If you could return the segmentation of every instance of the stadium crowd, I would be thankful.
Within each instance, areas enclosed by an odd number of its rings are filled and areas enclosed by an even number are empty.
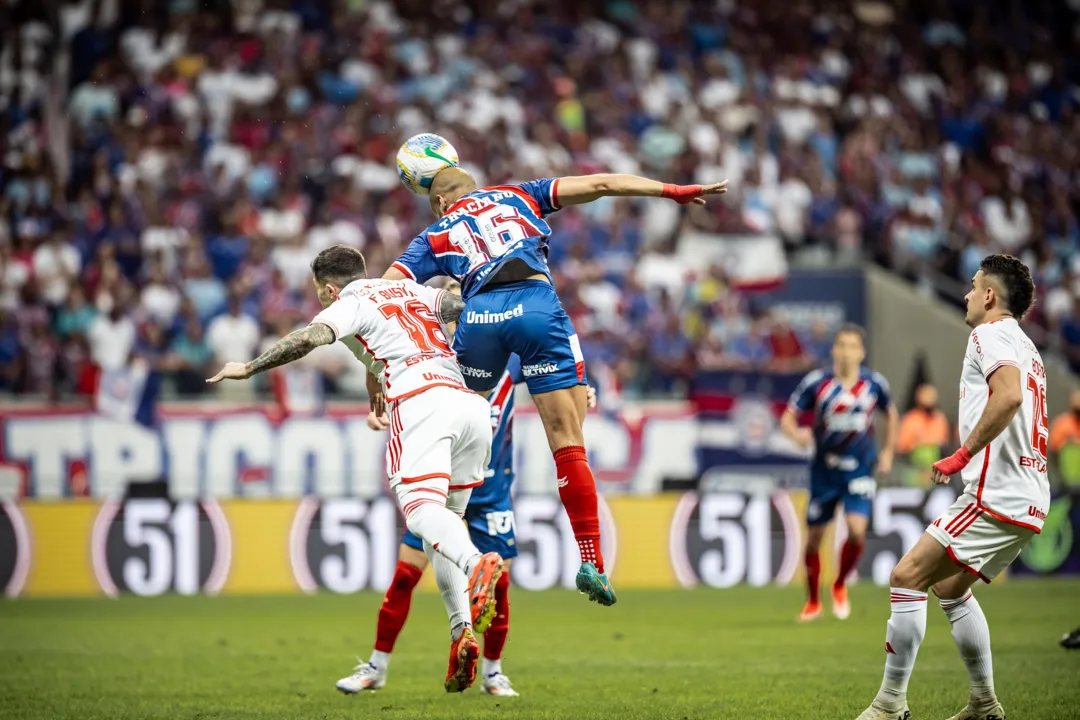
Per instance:
[[[0,4],[0,100],[4,146],[0,208],[0,391],[52,395],[91,391],[96,373],[140,355],[175,377],[180,392],[200,393],[209,365],[245,357],[315,313],[307,263],[318,250],[337,242],[363,249],[373,274],[381,272],[431,218],[425,203],[399,185],[392,158],[402,139],[421,131],[444,133],[483,183],[602,171],[637,173],[685,183],[731,179],[730,195],[701,209],[617,200],[558,213],[550,246],[555,282],[582,336],[586,358],[632,393],[678,393],[696,367],[801,370],[827,357],[831,329],[822,323],[795,328],[732,285],[722,268],[682,266],[672,258],[685,231],[778,235],[792,257],[870,258],[912,277],[965,286],[984,255],[1002,250],[1021,255],[1035,269],[1040,301],[1028,324],[1042,346],[1062,351],[1080,371],[1080,28],[1077,3],[939,1],[875,2],[531,2],[248,0],[71,0]],[[341,357],[328,352],[322,362],[333,385]]]

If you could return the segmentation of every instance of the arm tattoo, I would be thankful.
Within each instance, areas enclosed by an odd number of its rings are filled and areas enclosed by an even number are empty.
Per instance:
[[[271,348],[254,360],[247,364],[248,371],[251,375],[292,362],[305,356],[318,346],[331,344],[335,341],[334,333],[329,326],[319,322],[297,330],[282,338]]]
[[[442,296],[439,312],[441,321],[445,324],[453,323],[457,321],[463,310],[465,303],[459,296],[449,292],[445,292]]]

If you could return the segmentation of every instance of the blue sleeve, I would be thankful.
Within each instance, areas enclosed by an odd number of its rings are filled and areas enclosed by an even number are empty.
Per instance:
[[[558,177],[528,181],[517,186],[531,196],[540,208],[540,216],[544,217],[560,209],[557,196]]]
[[[403,253],[391,266],[396,268],[416,282],[422,284],[434,277],[443,274],[438,267],[425,232],[415,237]]]
[[[888,410],[893,404],[891,396],[891,390],[888,381],[880,374],[875,371],[872,375],[872,380],[878,399],[877,405],[880,410]]]
[[[823,375],[820,371],[813,371],[802,380],[793,393],[789,401],[789,408],[799,412],[805,412],[814,409],[816,398],[816,392]]]
[[[511,354],[506,365],[506,370],[510,375],[512,383],[516,385],[525,381],[521,368],[520,358],[515,354]]]

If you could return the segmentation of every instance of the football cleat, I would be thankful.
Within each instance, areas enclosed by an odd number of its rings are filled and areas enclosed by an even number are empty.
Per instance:
[[[844,620],[850,616],[850,605],[846,586],[834,586],[831,591],[832,603],[832,610],[833,614],[837,619]]]
[[[508,697],[516,697],[520,694],[513,689],[510,681],[508,677],[501,673],[494,673],[483,679],[482,688],[483,692],[490,695]]]
[[[575,580],[578,591],[588,596],[590,600],[605,606],[610,606],[616,603],[616,596],[605,573],[600,573],[592,562],[583,562],[580,567]]]
[[[337,681],[336,686],[339,691],[348,694],[354,694],[366,690],[379,690],[386,686],[386,674],[384,670],[380,670],[369,662],[365,662],[356,666],[352,674]]]
[[[807,601],[798,618],[799,622],[809,622],[817,619],[822,613],[822,606],[820,602]]]
[[[483,554],[474,568],[469,581],[469,597],[472,625],[476,633],[484,633],[496,615],[495,597],[494,588],[502,573],[502,558],[495,552]]]
[[[1077,629],[1062,636],[1060,642],[1061,646],[1067,649],[1080,649],[1080,628]]]
[[[887,709],[875,700],[870,707],[858,716],[857,720],[911,720],[911,713],[905,702],[901,708],[893,710]]]
[[[480,650],[479,645],[471,629],[465,627],[459,636],[451,645],[447,675],[443,684],[447,693],[460,693],[472,686],[477,673],[477,664]]]
[[[1000,703],[995,701],[994,705],[990,710],[983,712],[973,710],[970,704],[964,708],[961,712],[949,718],[949,720],[1006,720],[1005,712]]]

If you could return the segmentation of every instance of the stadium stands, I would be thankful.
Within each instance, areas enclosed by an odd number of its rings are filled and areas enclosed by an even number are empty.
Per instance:
[[[203,393],[199,378],[219,357],[256,352],[262,340],[314,314],[306,267],[313,253],[334,242],[361,247],[379,273],[430,218],[425,205],[398,184],[391,160],[399,142],[417,131],[435,131],[452,138],[466,165],[487,182],[599,171],[633,172],[685,183],[730,178],[732,193],[704,208],[681,209],[673,204],[613,202],[558,214],[550,257],[562,296],[583,337],[587,358],[632,394],[683,394],[694,368],[801,369],[827,351],[827,327],[790,328],[733,283],[724,268],[683,265],[672,252],[687,232],[779,236],[794,263],[874,260],[955,299],[985,254],[1004,250],[1022,256],[1036,273],[1040,300],[1028,324],[1032,337],[1080,370],[1080,53],[1076,3],[968,2],[831,2],[499,3],[413,2],[79,0],[50,13],[47,3],[5,3],[0,12],[0,104],[7,149],[0,174],[0,392],[43,395],[90,393],[96,373],[141,354],[175,379],[174,391]],[[331,381],[340,380],[341,358],[329,352],[318,362]]]

